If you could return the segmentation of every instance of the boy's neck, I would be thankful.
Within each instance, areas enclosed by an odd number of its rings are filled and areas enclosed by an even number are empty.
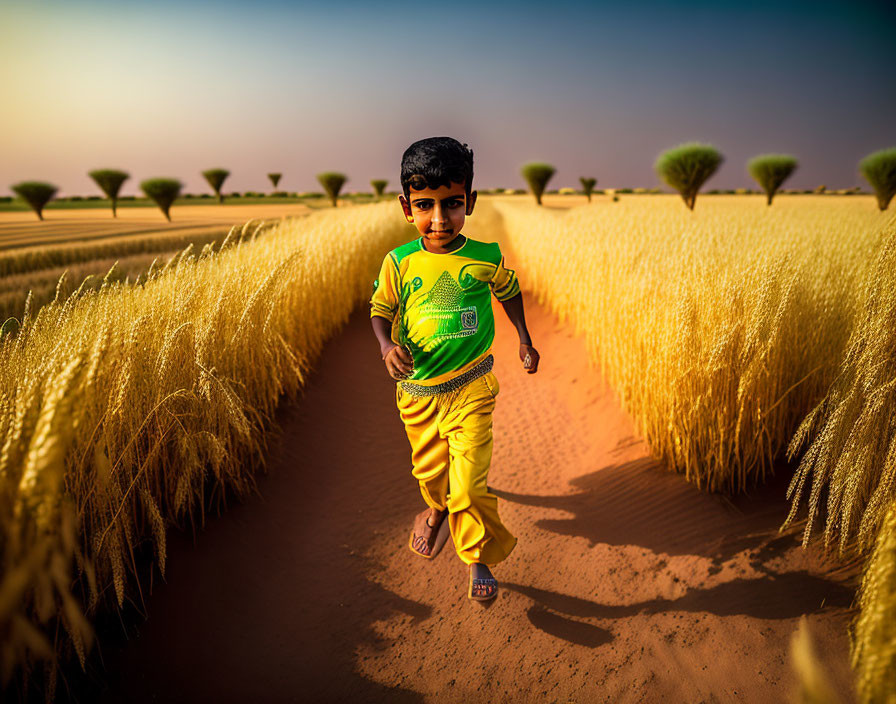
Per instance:
[[[445,248],[441,251],[430,250],[427,245],[425,236],[421,236],[421,243],[425,251],[428,251],[432,253],[446,254],[456,250],[463,246],[466,238],[460,232],[458,235],[447,244]]]

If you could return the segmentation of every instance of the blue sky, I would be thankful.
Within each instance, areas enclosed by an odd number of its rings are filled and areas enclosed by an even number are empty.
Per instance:
[[[224,190],[264,190],[267,171],[283,172],[282,189],[316,190],[315,172],[340,169],[349,175],[348,190],[368,190],[370,178],[387,178],[395,188],[403,148],[420,137],[448,134],[468,143],[475,150],[477,187],[522,187],[519,166],[527,160],[547,160],[558,168],[551,187],[576,185],[580,175],[598,177],[598,187],[656,186],[653,163],[661,150],[692,139],[714,144],[727,159],[707,188],[752,186],[744,165],[749,157],[766,152],[791,153],[801,162],[788,187],[865,185],[855,166],[870,151],[896,145],[895,10],[886,3],[582,3],[564,2],[338,3],[58,2],[0,0],[0,57],[7,69],[0,123],[0,193],[21,179],[50,180],[66,195],[95,192],[86,172],[97,167],[123,168],[133,174],[124,191],[132,194],[143,177],[174,176],[196,193],[208,190],[198,171],[219,165],[233,172]]]

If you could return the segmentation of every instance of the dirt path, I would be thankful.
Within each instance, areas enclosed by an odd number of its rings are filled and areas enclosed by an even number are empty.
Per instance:
[[[345,331],[329,344],[300,404],[280,408],[282,435],[275,441],[267,476],[259,481],[264,498],[233,505],[197,536],[171,534],[167,583],[157,581],[148,602],[149,618],[124,646],[104,640],[105,684],[85,690],[85,701],[284,702],[321,701],[455,702],[478,701],[673,702],[784,701],[794,681],[786,649],[801,614],[807,613],[824,665],[846,702],[852,700],[846,636],[855,575],[826,564],[816,550],[802,551],[795,536],[776,534],[787,510],[783,476],[753,496],[731,502],[701,493],[651,460],[617,401],[588,366],[584,343],[527,295],[529,329],[543,358],[536,376],[522,372],[512,327],[496,303],[495,372],[501,384],[494,420],[495,447],[489,484],[500,497],[500,514],[520,542],[511,557],[494,569],[503,589],[488,609],[465,599],[467,572],[450,545],[432,563],[416,557],[406,547],[412,516],[424,506],[410,474],[410,448],[394,404],[394,387],[381,365],[366,308],[354,313]]]

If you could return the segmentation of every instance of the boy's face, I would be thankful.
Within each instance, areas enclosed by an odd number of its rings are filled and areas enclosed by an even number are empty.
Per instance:
[[[465,183],[452,183],[448,186],[441,186],[437,189],[425,188],[421,190],[410,188],[408,200],[401,194],[399,198],[406,217],[410,220],[425,239],[436,248],[445,248],[460,232],[465,220],[465,216],[472,214],[477,195],[475,191],[471,192],[469,200],[466,198]]]

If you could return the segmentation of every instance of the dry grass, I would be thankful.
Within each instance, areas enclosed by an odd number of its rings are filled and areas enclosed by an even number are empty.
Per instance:
[[[824,544],[836,542],[841,556],[873,553],[864,570],[860,594],[861,612],[856,624],[853,642],[853,663],[857,673],[857,685],[862,702],[896,702],[896,516],[896,229],[890,229],[885,243],[859,294],[865,305],[855,321],[842,367],[827,395],[802,422],[790,446],[790,455],[795,455],[809,438],[811,443],[803,455],[788,492],[793,504],[788,523],[794,519],[806,486],[810,486],[808,519],[802,542],[808,543],[815,518],[825,507]],[[821,497],[827,492],[826,508]]]
[[[809,437],[812,443],[802,457],[788,494],[794,499],[789,521],[794,517],[806,485],[812,486],[809,498],[809,516],[804,535],[804,544],[808,540],[816,517],[822,505],[822,492],[827,489],[827,507],[824,533],[826,546],[837,540],[841,554],[867,553],[875,543],[887,509],[896,497],[896,227],[892,227],[873,267],[859,288],[857,295],[864,304],[854,324],[842,367],[828,394],[804,419],[791,443],[789,454],[795,456]]]
[[[176,250],[94,260],[62,267],[58,267],[0,278],[0,322],[12,317],[21,319],[26,300],[31,297],[30,305],[33,312],[55,299],[58,288],[63,298],[81,285],[85,288],[99,289],[104,279],[116,281],[136,281],[140,275],[144,275],[155,260],[164,262],[180,254],[184,247]],[[226,237],[226,233],[214,237],[213,242],[221,242]]]
[[[713,491],[738,492],[765,479],[808,411],[823,397],[840,369],[847,341],[864,302],[863,281],[894,217],[877,212],[869,198],[782,197],[771,210],[759,199],[720,196],[702,201],[696,212],[688,212],[674,196],[641,196],[616,202],[552,211],[532,205],[494,202],[512,246],[522,282],[562,319],[571,319],[586,338],[590,353],[622,400],[657,457],[701,487]]]
[[[99,291],[81,290],[25,315],[19,335],[0,340],[0,638],[0,663],[5,683],[19,667],[27,674],[37,659],[48,663],[48,683],[55,682],[54,654],[65,660],[74,649],[83,665],[93,637],[88,621],[97,608],[121,606],[136,581],[135,548],[145,539],[151,540],[164,575],[166,525],[191,520],[203,509],[206,478],[243,498],[254,490],[253,472],[264,465],[265,437],[281,394],[296,395],[324,343],[370,295],[370,283],[385,252],[408,238],[408,227],[392,203],[315,213],[304,220],[283,222],[261,238],[229,239],[219,251],[207,244],[200,254],[187,250],[136,284],[107,281]]]
[[[890,704],[896,701],[896,596],[896,501],[887,510],[871,557],[865,568],[859,598],[861,612],[855,624],[852,645],[852,661],[857,675],[857,688],[862,702],[868,704],[883,702]]]

